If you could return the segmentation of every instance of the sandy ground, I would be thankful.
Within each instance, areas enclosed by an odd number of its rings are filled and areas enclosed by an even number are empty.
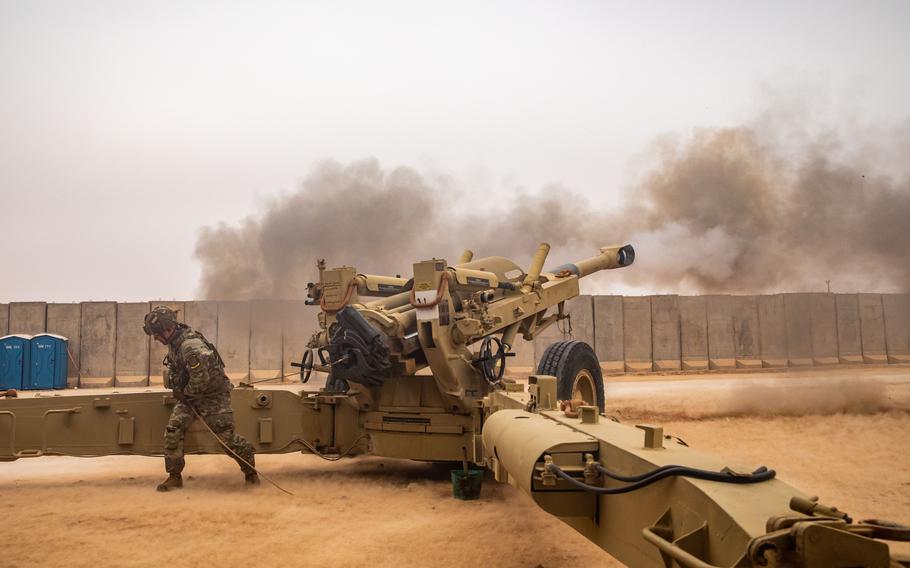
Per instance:
[[[259,456],[261,469],[296,495],[291,498],[268,486],[247,490],[235,465],[224,456],[189,456],[185,489],[161,495],[153,488],[163,477],[161,458],[136,457],[75,458],[49,457],[0,464],[0,511],[7,545],[0,555],[1,566],[211,566],[471,566],[553,567],[586,565],[622,566],[597,547],[536,507],[524,495],[510,487],[486,482],[481,501],[453,500],[447,469],[427,464],[366,457],[327,463],[311,455]],[[782,479],[860,518],[877,517],[910,524],[910,367],[767,374],[610,378],[607,386],[608,412],[628,422],[657,422],[692,446],[741,462],[774,467]]]

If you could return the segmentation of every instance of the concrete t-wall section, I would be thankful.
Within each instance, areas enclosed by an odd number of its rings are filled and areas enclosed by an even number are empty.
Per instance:
[[[837,355],[839,363],[863,363],[858,296],[854,294],[836,294],[835,299],[837,326]]]
[[[148,337],[150,348],[149,373],[149,384],[155,386],[163,385],[164,379],[165,367],[163,361],[168,352],[168,347],[150,337]],[[150,309],[160,306],[167,307],[177,312],[178,322],[185,323],[185,303],[172,301],[159,301],[150,302]]]
[[[81,335],[82,341],[80,356],[81,368],[80,387],[108,387],[113,386],[115,373],[115,349],[117,332],[116,323],[117,304],[113,302],[84,302],[82,306]]]
[[[218,320],[218,350],[225,364],[225,372],[232,382],[236,383],[249,378],[250,360],[250,306],[248,302],[240,301],[220,301],[219,305]]]
[[[651,309],[650,297],[623,297],[623,342],[625,370],[635,372],[649,371],[653,370],[652,355]]]
[[[763,295],[756,297],[759,318],[760,338],[760,349],[762,366],[768,368],[786,367],[788,359],[786,315],[785,301],[783,295]]]
[[[250,304],[250,369],[251,379],[257,381],[272,379],[280,379],[282,372],[282,302],[270,300],[252,300]]]
[[[533,342],[529,342],[523,339],[520,333],[514,338],[511,352],[515,355],[507,360],[507,371],[518,370],[518,369],[532,373],[536,370],[535,347]]]
[[[81,304],[52,304],[47,305],[46,317],[48,333],[64,336],[69,339],[67,347],[68,351],[67,364],[67,387],[72,388],[78,386],[81,365],[80,361],[81,345],[82,308]]]
[[[143,330],[144,319],[150,310],[150,305],[146,302],[140,303],[118,303],[117,308],[117,327],[115,369],[115,386],[143,386],[148,385],[149,375],[150,347],[149,338]]]
[[[682,369],[687,370],[704,370],[709,368],[707,318],[707,305],[706,298],[702,296],[683,296],[679,298],[680,322],[680,337]]]
[[[818,365],[838,364],[837,320],[836,311],[836,300],[834,294],[824,293],[812,293],[810,299],[812,354],[813,364]]]
[[[35,335],[46,331],[46,302],[15,302],[9,304],[9,334],[20,334]]]
[[[515,341],[519,356],[508,360],[509,368],[520,374],[534,368],[547,345],[570,338],[589,343],[597,353],[605,372],[637,372],[660,370],[749,367],[777,367],[842,363],[910,363],[910,294],[842,294],[808,293],[753,296],[714,295],[689,297],[667,296],[639,297],[607,296],[581,296],[567,302],[566,309],[571,316],[571,338],[566,321],[546,329],[534,342]],[[35,302],[0,304],[0,334],[51,332],[68,338],[72,359],[68,362],[70,386],[123,386],[161,383],[165,347],[151,341],[142,331],[142,321],[151,306],[166,305],[179,311],[181,321],[186,321],[216,344],[226,364],[225,371],[233,381],[275,379],[288,375],[287,382],[298,382],[298,370],[289,364],[301,360],[305,346],[317,326],[318,309],[298,301],[185,302],[50,304]],[[318,386],[323,377],[317,373],[311,386]]]
[[[570,316],[569,320],[559,321],[551,325],[534,339],[534,368],[540,360],[547,347],[558,341],[576,340],[585,342],[595,348],[595,334],[592,295],[581,295],[565,302],[565,313]],[[548,313],[556,313],[557,307],[552,307]]]
[[[185,323],[203,335],[208,341],[217,346],[218,304],[216,301],[189,301],[184,303],[185,309]]]
[[[706,301],[709,366],[712,369],[734,369],[736,364],[736,356],[733,323],[733,297],[726,295],[712,295],[704,297]]]
[[[865,363],[876,364],[888,363],[887,349],[885,338],[884,309],[881,294],[860,293],[858,297],[861,336],[863,360]]]
[[[882,297],[885,320],[886,343],[889,363],[910,363],[910,294],[884,294]]]
[[[813,362],[812,357],[811,319],[812,307],[812,301],[811,294],[805,293],[784,294],[784,301],[786,321],[786,337],[789,366],[811,366]]]
[[[732,296],[734,343],[734,349],[737,368],[761,368],[762,364],[760,348],[760,328],[758,314],[757,302],[755,296]]]
[[[592,304],[593,308],[595,337],[593,346],[601,363],[602,370],[606,372],[624,372],[625,366],[623,348],[624,344],[623,333],[623,300],[622,296],[609,295],[611,296],[594,296]]]
[[[655,370],[665,371],[681,369],[680,320],[680,312],[678,296],[672,295],[657,295],[651,297],[651,317],[653,362]]]

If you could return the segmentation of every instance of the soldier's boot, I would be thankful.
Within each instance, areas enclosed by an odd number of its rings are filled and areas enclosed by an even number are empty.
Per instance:
[[[182,476],[179,474],[170,474],[166,480],[157,486],[157,491],[164,492],[171,491],[169,490],[180,488],[183,486]]]
[[[241,469],[245,476],[245,483],[249,486],[256,486],[260,485],[260,478],[256,470],[254,469],[255,465],[255,455],[251,448],[253,447],[247,445],[244,457],[246,463],[240,463]]]

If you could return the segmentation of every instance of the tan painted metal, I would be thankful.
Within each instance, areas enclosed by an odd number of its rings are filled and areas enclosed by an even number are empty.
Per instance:
[[[349,305],[382,335],[380,352],[390,365],[377,382],[351,377],[345,394],[241,387],[231,394],[237,430],[253,443],[258,453],[308,452],[337,455],[363,453],[419,460],[460,461],[465,455],[529,494],[540,505],[630,566],[689,567],[777,565],[815,567],[888,565],[888,547],[870,537],[910,537],[910,528],[853,524],[778,479],[740,486],[674,476],[626,493],[608,496],[590,490],[617,488],[621,483],[603,476],[596,464],[630,477],[672,463],[714,471],[731,466],[738,472],[750,472],[756,464],[734,464],[664,440],[659,426],[617,424],[597,414],[594,376],[589,369],[576,372],[573,391],[585,402],[572,401],[570,415],[559,410],[556,377],[532,374],[525,385],[489,377],[492,356],[481,357],[475,345],[490,347],[493,336],[508,348],[519,334],[527,341],[566,315],[564,303],[579,294],[579,277],[632,263],[632,247],[604,247],[596,256],[546,272],[543,268],[550,245],[540,244],[527,273],[505,257],[475,258],[466,250],[455,267],[440,258],[414,263],[410,290],[406,279],[359,274],[354,267],[328,268],[319,261],[320,282],[307,288],[311,303],[320,303],[319,330],[310,340],[309,348],[326,349],[339,312]],[[175,400],[167,390],[125,393],[73,393],[0,400],[0,461],[53,454],[88,456],[119,454],[162,455],[164,428]],[[198,423],[187,432],[187,453],[221,453],[217,443]],[[554,470],[584,480],[584,489],[555,475]],[[351,350],[319,370],[335,369]]]
[[[716,472],[728,467],[739,473],[752,472],[758,464],[738,464],[691,449],[677,442],[663,445],[662,430],[648,425],[630,426],[607,420],[590,421],[555,411],[527,412],[535,406],[534,393],[496,391],[487,399],[483,438],[484,461],[499,481],[507,481],[527,493],[534,501],[629,566],[642,567],[684,566],[705,568],[743,566],[808,566],[821,568],[855,566],[889,566],[888,545],[867,536],[886,534],[882,529],[846,524],[837,510],[819,505],[795,488],[778,479],[744,485],[673,476],[629,493],[601,495],[585,491],[547,473],[546,464],[553,463],[590,483],[606,488],[621,487],[623,483],[591,471],[594,461],[624,476],[635,476],[674,463]],[[910,529],[904,528],[905,538],[910,537]],[[812,542],[805,532],[812,531]]]
[[[164,429],[175,401],[170,391],[151,390],[147,392],[71,394],[0,400],[0,460],[49,455],[92,456],[123,454],[163,455]],[[351,453],[360,453],[366,449],[366,440],[357,440],[361,433],[360,416],[348,398],[323,394],[247,388],[233,390],[232,400],[237,430],[245,435],[259,453],[282,453],[314,450],[331,453],[355,445]],[[220,453],[219,445],[198,423],[188,431],[185,443],[187,453]]]
[[[469,415],[491,388],[478,372],[471,345],[493,335],[499,335],[504,343],[511,346],[519,332],[525,340],[531,340],[547,327],[566,316],[563,307],[565,301],[578,295],[578,276],[564,271],[558,274],[543,272],[543,266],[550,248],[547,243],[540,243],[527,274],[510,260],[500,257],[473,258],[466,250],[457,266],[452,267],[440,258],[414,263],[412,291],[361,304],[358,288],[352,284],[357,278],[355,268],[320,269],[322,280],[312,290],[312,300],[320,300],[325,310],[320,316],[321,330],[314,335],[309,344],[311,348],[325,347],[329,340],[328,330],[335,319],[333,314],[349,303],[387,336],[395,376],[411,376],[429,366],[441,399],[441,411]],[[603,247],[600,255],[580,262],[588,275],[598,270],[621,267],[616,257],[621,247]],[[367,389],[357,388],[350,394],[364,405],[375,404],[376,395]],[[415,390],[406,383],[399,388]],[[547,311],[555,307],[557,312],[547,315]]]

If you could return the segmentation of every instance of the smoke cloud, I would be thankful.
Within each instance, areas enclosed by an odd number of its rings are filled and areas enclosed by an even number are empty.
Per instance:
[[[554,248],[547,265],[592,256],[600,245],[631,242],[639,253],[634,267],[589,279],[587,292],[607,291],[619,280],[640,292],[707,292],[750,293],[823,290],[828,279],[834,291],[910,291],[910,171],[902,157],[910,155],[910,128],[847,139],[831,130],[810,135],[805,124],[779,128],[785,117],[763,114],[753,125],[699,130],[684,138],[657,140],[647,153],[651,158],[640,178],[626,193],[628,202],[612,207],[592,206],[582,197],[556,184],[535,193],[512,192],[505,206],[485,203],[467,210],[457,208],[460,189],[404,166],[385,170],[374,158],[345,165],[329,161],[315,167],[294,193],[272,199],[260,213],[235,226],[223,224],[201,230],[195,253],[202,264],[201,296],[214,299],[301,298],[307,282],[315,278],[315,259],[326,258],[330,266],[350,264],[367,273],[408,274],[413,261],[434,257],[455,259],[465,247],[481,256],[503,255],[525,266],[539,241],[549,241]]]
[[[629,276],[641,284],[704,292],[749,292],[818,290],[829,278],[844,291],[910,289],[910,233],[907,229],[910,212],[910,178],[905,170],[897,180],[881,172],[869,158],[845,152],[843,142],[828,135],[786,151],[758,129],[740,127],[699,131],[684,143],[659,143],[659,163],[646,177],[637,191],[643,205],[636,223],[638,240],[657,254],[643,255],[639,270]],[[888,141],[897,142],[901,137],[895,134]]]
[[[385,171],[374,158],[344,165],[331,161],[321,163],[305,178],[297,192],[270,201],[260,216],[247,218],[238,226],[220,225],[201,229],[195,252],[202,265],[201,296],[213,299],[300,298],[305,295],[306,283],[316,278],[315,260],[325,258],[330,266],[353,265],[361,272],[387,275],[408,274],[414,261],[432,258],[456,259],[465,248],[472,248],[479,256],[502,255],[526,264],[538,243],[546,240],[559,250],[550,259],[563,257],[575,250],[584,250],[584,257],[596,253],[587,236],[577,230],[576,221],[588,219],[583,199],[557,186],[546,187],[540,195],[515,194],[515,205],[502,211],[484,206],[459,215],[452,207],[458,199],[453,189],[404,166]]]

